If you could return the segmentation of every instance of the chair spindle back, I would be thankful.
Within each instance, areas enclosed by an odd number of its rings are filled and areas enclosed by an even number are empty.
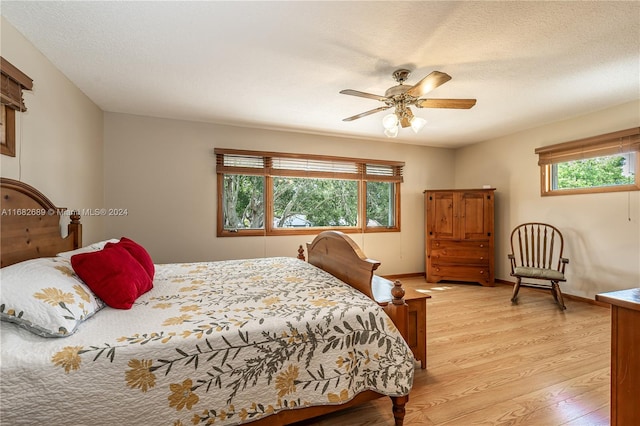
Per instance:
[[[535,222],[523,224],[514,229],[511,235],[511,246],[512,252],[520,262],[519,266],[548,269],[555,269],[560,270],[564,244],[562,235],[558,229],[551,225]]]

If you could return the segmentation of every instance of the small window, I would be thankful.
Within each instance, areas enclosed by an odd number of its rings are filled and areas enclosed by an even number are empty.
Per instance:
[[[640,167],[640,128],[634,128],[626,130],[589,138],[536,149],[538,155],[541,174],[541,195],[563,195],[589,193],[640,190],[640,181],[636,173]]]
[[[561,190],[587,188],[595,188],[615,186],[633,185],[635,183],[636,155],[635,151],[623,154],[597,157],[581,160],[577,160],[552,164],[552,190]]]
[[[368,227],[378,227],[391,228],[395,227],[396,214],[395,207],[397,204],[395,186],[392,182],[382,182],[366,181],[366,215]]]
[[[225,174],[223,181],[223,190],[222,205],[224,221],[224,229],[228,231],[235,232],[239,229],[263,229],[265,216],[264,211],[264,176]]]

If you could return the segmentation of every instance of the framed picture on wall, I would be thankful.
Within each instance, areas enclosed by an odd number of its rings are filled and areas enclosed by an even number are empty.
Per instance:
[[[9,156],[15,157],[15,110],[7,107],[6,105],[2,104],[0,128],[1,128],[0,139],[1,154]]]

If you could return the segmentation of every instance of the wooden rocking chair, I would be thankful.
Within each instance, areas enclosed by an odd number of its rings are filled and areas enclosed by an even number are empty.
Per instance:
[[[566,309],[558,282],[565,282],[565,267],[569,260],[563,257],[564,240],[562,235],[556,227],[548,224],[533,222],[519,225],[511,232],[511,252],[508,256],[511,264],[511,276],[516,278],[511,301],[515,304],[521,284],[541,288],[549,288],[556,302],[561,309]],[[549,284],[522,283],[522,278],[549,281]]]

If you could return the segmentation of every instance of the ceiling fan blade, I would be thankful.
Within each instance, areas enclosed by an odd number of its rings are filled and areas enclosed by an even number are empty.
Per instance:
[[[468,109],[472,107],[476,104],[476,99],[423,99],[416,102],[416,106],[423,108],[443,108],[464,109]]]
[[[428,75],[407,91],[406,94],[414,97],[418,97],[422,96],[450,80],[451,78],[448,74],[437,71],[433,71]]]
[[[384,102],[384,101],[388,100],[388,98],[384,96],[367,93],[355,90],[350,89],[346,89],[339,92],[340,94],[344,94],[349,95],[373,99]]]
[[[383,106],[378,108],[361,113],[344,119],[341,121],[352,121],[368,115],[370,115],[390,108],[390,106]]]

